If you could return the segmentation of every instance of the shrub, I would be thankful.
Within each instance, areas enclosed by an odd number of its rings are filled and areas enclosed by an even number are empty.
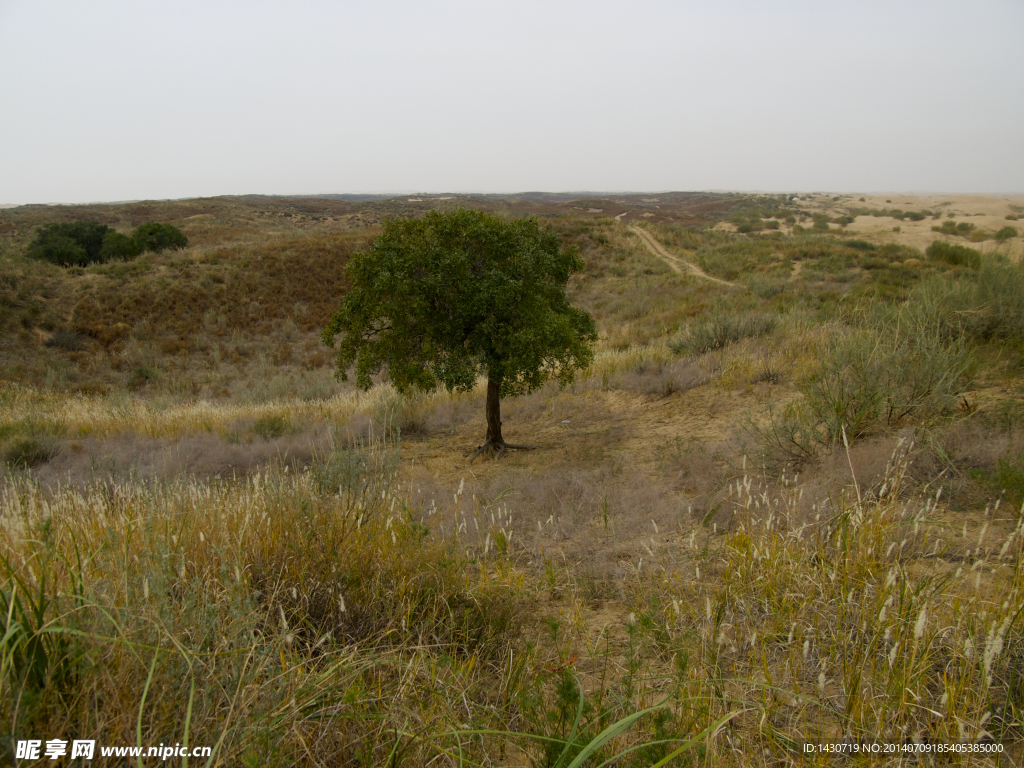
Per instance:
[[[101,260],[100,254],[105,236],[112,231],[109,227],[95,222],[71,222],[45,225],[38,230],[35,238],[28,248],[29,257],[64,266],[78,266]]]
[[[879,336],[869,331],[834,339],[821,356],[817,368],[801,386],[811,411],[824,428],[829,441],[840,440],[844,427],[850,440],[862,436],[882,422],[887,426],[896,426],[910,417],[928,417],[944,414],[955,408],[967,382],[968,356],[962,344],[947,345],[934,335],[916,329],[912,334]]]
[[[942,241],[934,241],[926,251],[927,258],[934,261],[942,261],[955,266],[967,266],[976,270],[981,264],[981,253],[974,249]]]
[[[745,338],[761,336],[772,331],[776,323],[775,318],[769,315],[752,314],[746,315],[732,315],[716,312],[711,316],[692,324],[683,332],[668,342],[669,347],[677,354],[701,354],[721,348],[732,342]]]
[[[970,357],[962,343],[947,344],[935,333],[927,333],[915,327],[915,332],[862,330],[832,338],[820,354],[814,370],[798,384],[803,398],[788,405],[781,411],[769,406],[767,424],[748,422],[745,428],[762,443],[770,463],[799,464],[815,456],[821,448],[841,442],[844,434],[850,442],[885,428],[894,428],[908,422],[917,424],[953,412],[969,382]]]
[[[166,250],[175,250],[185,248],[188,244],[187,237],[177,228],[170,224],[148,223],[139,226],[133,233],[133,238],[140,252],[148,251],[159,252]]]
[[[267,441],[281,437],[289,431],[290,425],[286,417],[278,415],[276,416],[269,416],[258,419],[253,426],[253,432],[260,437]]]
[[[981,471],[973,473],[977,479],[983,482],[994,490],[1003,492],[1005,500],[1018,509],[1024,500],[1024,455],[1018,454],[1014,456],[1006,456],[1000,459],[995,470],[989,473]]]
[[[63,329],[54,332],[52,336],[44,342],[45,346],[58,349],[65,351],[79,351],[83,346],[83,340],[75,331],[68,329]]]
[[[140,252],[137,242],[133,238],[112,230],[105,235],[99,255],[98,261],[127,261],[137,256]]]
[[[843,243],[846,247],[861,251],[873,251],[877,250],[877,246],[867,241],[857,239],[844,241]]]
[[[969,237],[975,228],[974,224],[967,222],[961,222],[957,223],[952,221],[946,221],[940,226],[933,226],[931,230],[953,236],[958,236]]]
[[[917,285],[903,311],[904,319],[947,339],[956,339],[963,335],[982,341],[994,339],[1014,339],[1024,336],[1024,273],[1020,266],[984,257],[978,270],[949,279],[936,275]]]
[[[310,467],[310,475],[313,486],[319,494],[332,496],[336,494],[353,504],[381,498],[384,492],[391,489],[397,474],[399,462],[399,451],[397,446],[367,445],[358,440],[348,447],[343,446],[335,435],[328,450],[315,455]]]
[[[13,468],[22,469],[33,467],[51,460],[59,453],[59,446],[55,438],[43,436],[26,436],[14,440],[6,446],[3,451],[4,461]]]
[[[998,242],[1003,243],[1019,235],[1018,231],[1015,227],[1009,226],[1005,226],[996,232],[994,237]]]

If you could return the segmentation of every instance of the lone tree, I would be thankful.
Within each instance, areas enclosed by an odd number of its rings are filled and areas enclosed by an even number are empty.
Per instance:
[[[355,253],[345,269],[351,286],[321,337],[330,348],[340,336],[336,375],[346,381],[348,368],[355,362],[357,387],[369,389],[372,375],[386,366],[393,386],[400,392],[431,391],[442,385],[450,391],[470,391],[480,375],[487,375],[486,440],[477,452],[499,455],[509,446],[501,433],[500,398],[531,392],[553,377],[565,384],[593,360],[591,344],[597,337],[593,317],[569,304],[564,290],[570,276],[584,266],[576,247],[562,248],[557,234],[542,231],[533,219],[506,220],[481,212],[459,209],[448,213],[430,212],[422,219],[388,220],[368,252]]]

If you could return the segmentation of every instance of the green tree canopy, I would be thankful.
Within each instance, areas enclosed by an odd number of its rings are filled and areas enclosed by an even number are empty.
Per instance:
[[[105,235],[99,254],[99,261],[123,260],[128,261],[139,255],[138,245],[133,238],[112,230]]]
[[[94,222],[80,221],[76,222],[47,224],[39,228],[33,241],[29,246],[28,252],[30,257],[65,266],[82,265],[101,260],[100,253],[105,236],[113,231],[105,225]]]
[[[344,381],[353,362],[358,387],[369,389],[372,375],[385,367],[398,392],[430,391],[442,385],[450,391],[469,391],[483,374],[488,380],[486,411],[488,430],[482,450],[499,453],[508,447],[501,435],[500,398],[530,392],[552,377],[565,384],[593,359],[591,344],[597,336],[592,316],[570,305],[564,291],[570,276],[584,265],[575,247],[562,248],[557,234],[542,231],[533,219],[504,220],[482,212],[459,209],[448,213],[430,212],[422,219],[388,220],[368,251],[355,254],[346,268],[351,287],[321,336],[331,348],[340,337],[337,360],[338,374]]]
[[[133,238],[140,252],[147,251],[160,252],[164,250],[182,249],[188,245],[188,239],[180,230],[172,225],[154,222],[143,224],[136,228],[133,234]]]

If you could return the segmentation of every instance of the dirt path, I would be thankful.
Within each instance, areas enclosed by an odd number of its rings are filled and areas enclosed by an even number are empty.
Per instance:
[[[630,230],[638,235],[647,248],[655,255],[663,260],[675,271],[680,274],[688,274],[703,279],[725,285],[735,286],[735,284],[709,275],[696,265],[672,255],[651,235],[640,227],[634,226],[629,226]]]

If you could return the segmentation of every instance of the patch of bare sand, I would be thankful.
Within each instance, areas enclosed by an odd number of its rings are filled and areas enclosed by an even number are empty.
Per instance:
[[[836,233],[845,233],[880,243],[896,243],[924,250],[936,240],[944,240],[969,246],[986,253],[998,252],[1017,262],[1024,256],[1024,237],[1017,237],[1002,245],[992,240],[973,243],[965,238],[946,235],[932,231],[932,227],[948,221],[972,223],[977,230],[993,233],[1008,225],[1013,226],[1024,235],[1024,220],[1016,221],[1006,220],[1007,215],[1024,215],[1024,195],[995,196],[930,194],[926,195],[880,194],[866,195],[816,196],[800,199],[800,208],[813,212],[823,212],[834,216],[846,213],[855,208],[886,209],[900,209],[906,211],[931,211],[940,215],[939,220],[929,217],[917,222],[886,217],[858,216],[854,222],[843,229],[833,225],[830,229]]]

